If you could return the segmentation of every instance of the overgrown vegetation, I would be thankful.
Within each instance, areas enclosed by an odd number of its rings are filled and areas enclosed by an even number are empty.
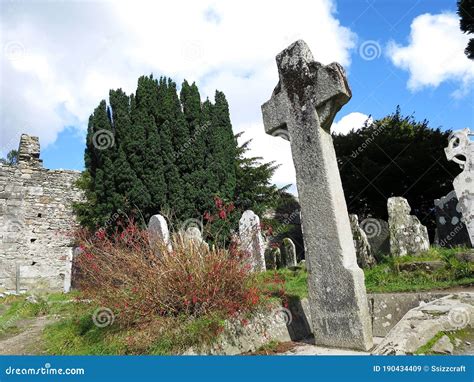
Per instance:
[[[112,234],[104,230],[93,236],[83,229],[75,235],[82,252],[77,258],[78,276],[81,298],[91,303],[80,302],[64,314],[63,320],[48,327],[44,334],[47,351],[52,354],[178,354],[192,347],[199,348],[212,344],[223,330],[225,320],[232,319],[247,321],[255,311],[265,309],[275,296],[283,300],[285,293],[277,289],[283,282],[276,279],[264,284],[259,283],[249,264],[247,255],[239,251],[234,242],[226,249],[219,247],[209,248],[202,244],[186,240],[178,234],[172,238],[172,251],[163,243],[150,244],[150,237],[133,222],[128,222],[126,226],[117,228]]]

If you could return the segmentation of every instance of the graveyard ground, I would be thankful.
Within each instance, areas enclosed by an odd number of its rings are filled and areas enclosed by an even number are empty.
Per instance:
[[[223,326],[224,318],[214,315],[192,319],[188,317],[176,317],[170,322],[158,322],[154,325],[139,326],[120,330],[115,324],[104,328],[96,327],[91,318],[97,306],[89,301],[83,300],[79,293],[73,292],[68,294],[56,293],[33,297],[23,296],[7,296],[0,299],[0,353],[8,354],[12,352],[28,354],[175,354],[184,351],[190,347],[211,343]],[[409,256],[397,259],[385,258],[376,266],[365,271],[367,289],[369,293],[425,291],[442,289],[457,290],[470,290],[474,283],[474,272],[473,263],[466,263],[458,260],[456,254],[463,253],[464,248],[450,249],[433,248],[417,257]],[[307,297],[307,275],[304,267],[296,267],[292,270],[287,269],[265,272],[260,275],[258,281],[260,287],[284,302],[291,298],[301,299]],[[290,344],[271,343],[260,349],[257,354],[271,354],[285,350],[291,351]],[[474,338],[474,333],[457,333],[457,337]],[[427,343],[426,348],[419,349],[420,354],[430,352],[431,343]],[[162,328],[160,334],[153,328]],[[433,338],[433,343],[440,338]]]

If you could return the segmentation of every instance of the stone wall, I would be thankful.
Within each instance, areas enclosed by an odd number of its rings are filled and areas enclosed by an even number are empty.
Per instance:
[[[37,138],[23,135],[20,143],[18,164],[14,166],[0,165],[0,291],[31,290],[69,290],[71,280],[72,248],[71,232],[76,224],[72,209],[72,202],[81,200],[82,192],[75,187],[75,183],[81,173],[77,171],[44,169],[39,158],[39,143]]]

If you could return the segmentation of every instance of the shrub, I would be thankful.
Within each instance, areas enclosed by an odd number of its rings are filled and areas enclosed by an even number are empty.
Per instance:
[[[86,296],[96,303],[113,311],[117,323],[124,327],[129,327],[149,324],[160,317],[190,317],[195,318],[216,314],[227,317],[250,311],[262,302],[262,293],[257,287],[245,254],[239,251],[234,243],[227,250],[214,247],[210,249],[204,246],[184,239],[179,235],[175,235],[172,241],[172,251],[168,251],[162,242],[151,247],[146,229],[142,230],[132,221],[125,226],[110,234],[100,230],[95,236],[84,230],[77,231],[76,238],[82,250],[76,261],[79,275],[78,285]]]

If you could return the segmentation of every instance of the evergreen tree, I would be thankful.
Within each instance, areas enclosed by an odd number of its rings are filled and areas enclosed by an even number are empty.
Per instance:
[[[452,190],[452,180],[459,171],[458,165],[446,160],[444,149],[448,143],[449,131],[443,132],[439,129],[430,129],[426,120],[418,122],[411,116],[402,116],[398,107],[395,113],[379,120],[374,121],[371,125],[345,135],[334,135],[334,140],[345,196],[350,213],[358,214],[361,220],[369,216],[387,219],[387,198],[394,196],[403,196],[409,201],[413,212],[429,228],[432,235],[435,224],[433,213],[433,200],[442,197]]]
[[[18,162],[18,151],[13,149],[8,152],[6,158],[0,158],[0,163],[1,163],[12,166],[17,164]]]
[[[458,14],[460,17],[460,27],[463,32],[467,34],[474,34],[474,0],[458,0]],[[465,51],[466,56],[470,59],[474,59],[474,38],[471,38],[469,41]]]
[[[290,186],[288,185],[280,189],[270,181],[274,173],[279,166],[273,162],[262,163],[262,157],[248,157],[247,154],[251,140],[245,142],[237,148],[236,152],[235,169],[236,174],[235,203],[236,207],[243,211],[250,209],[254,211],[257,215],[261,216],[270,208],[275,208],[279,203],[281,194]],[[242,133],[236,135],[236,139],[240,137]]]
[[[246,145],[238,149],[232,129],[227,100],[222,92],[216,91],[214,104],[207,100],[202,104],[197,85],[184,80],[179,96],[175,83],[165,76],[157,80],[152,75],[139,77],[136,92],[129,96],[120,89],[109,91],[110,107],[102,100],[89,119],[85,157],[86,170],[79,183],[85,191],[86,201],[76,205],[76,211],[82,224],[93,228],[104,224],[114,212],[120,210],[132,216],[148,219],[151,215],[166,211],[175,218],[174,224],[179,226],[179,222],[191,218],[200,218],[214,207],[214,197],[219,197],[243,210],[251,208],[261,215],[267,206],[275,204],[276,187],[269,182],[276,167],[273,163],[261,165],[256,158],[245,158]],[[113,136],[114,142],[105,149],[97,146],[96,133],[105,131]],[[232,223],[236,229],[238,221],[234,213]]]

